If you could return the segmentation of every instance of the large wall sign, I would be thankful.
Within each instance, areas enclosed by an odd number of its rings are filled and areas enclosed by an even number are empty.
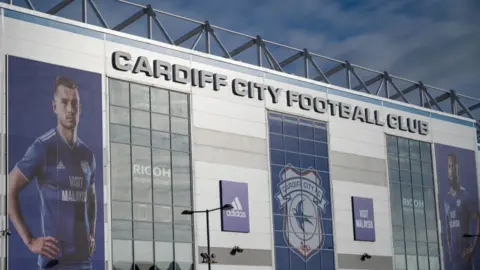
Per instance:
[[[375,241],[375,228],[374,217],[373,200],[370,198],[354,197],[353,195],[351,198],[353,216],[354,236],[354,240],[359,241]]]
[[[443,254],[445,269],[478,269],[480,266],[480,249],[477,244],[480,237],[464,237],[464,234],[478,235],[480,228],[478,190],[476,172],[475,151],[458,148],[446,145],[435,144],[436,165],[438,182],[438,198],[441,224],[442,228],[441,240],[443,244]]]
[[[240,78],[234,78],[230,80],[225,75],[204,70],[192,69],[182,65],[174,64],[158,59],[150,60],[146,57],[140,56],[134,59],[130,53],[121,51],[115,51],[112,55],[112,65],[115,70],[126,72],[131,72],[135,74],[141,73],[146,76],[182,84],[190,84],[195,87],[204,88],[210,83],[215,91],[219,91],[223,88],[230,87],[233,94],[240,97],[262,100],[269,97],[274,105],[284,99],[288,107],[297,106],[302,110],[309,111],[314,111],[320,114],[326,114],[378,126],[386,126],[391,129],[424,135],[429,134],[429,123],[424,121],[408,117],[391,114],[383,115],[380,111],[349,104],[344,102],[339,102],[331,99],[327,99],[280,88],[252,81],[247,81]]]
[[[327,123],[278,113],[268,112],[271,179],[274,244],[276,266],[275,270],[288,270],[307,269],[328,270],[335,269],[330,182],[328,155],[328,141]]]
[[[8,238],[8,266],[10,270],[25,269],[105,269],[104,240],[104,214],[102,150],[102,75],[16,57],[8,56],[8,150],[9,187],[8,191],[9,215],[9,227],[13,233]]]
[[[244,183],[221,180],[220,183],[220,195],[221,205],[230,204],[233,206],[233,209],[227,210],[223,210],[221,215],[221,219],[222,231],[238,232],[242,232],[247,233],[250,231],[249,220],[249,213],[248,190],[248,184]]]

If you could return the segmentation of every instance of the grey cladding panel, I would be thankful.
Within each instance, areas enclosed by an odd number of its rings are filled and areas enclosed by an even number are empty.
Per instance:
[[[372,255],[370,259],[366,259],[365,261],[360,261],[361,255],[343,254],[338,254],[338,269],[357,269],[380,270],[393,270],[393,261],[392,257],[388,256],[376,256]]]
[[[259,154],[239,151],[220,148],[210,146],[198,145],[194,145],[194,161],[202,161],[212,163],[222,164],[243,167],[266,170],[268,167],[267,156],[263,154]]]
[[[353,182],[374,185],[383,186],[387,186],[386,169],[386,164],[384,159],[380,159],[344,153],[332,151],[330,159],[331,167],[331,177],[335,180]]]
[[[248,249],[243,249],[243,253],[237,253],[234,257],[229,253],[233,249],[233,245],[232,248],[227,248],[211,247],[211,253],[215,254],[217,263],[214,265],[233,265],[256,266],[272,266],[272,250]],[[198,250],[198,254],[202,253],[207,252],[207,248],[199,245]],[[203,261],[200,255],[197,262],[201,263]]]
[[[206,129],[196,128],[194,130],[194,143],[199,145],[203,145],[214,146],[222,148],[262,154],[266,155],[267,151],[266,140],[253,137],[245,136],[241,135],[210,130]]]

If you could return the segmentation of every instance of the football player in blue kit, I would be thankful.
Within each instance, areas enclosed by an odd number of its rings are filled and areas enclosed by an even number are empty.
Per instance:
[[[446,220],[446,229],[448,256],[444,259],[449,263],[445,266],[447,270],[473,270],[472,256],[477,245],[478,237],[470,238],[463,237],[464,234],[479,234],[479,220],[480,215],[477,207],[465,188],[460,184],[457,159],[455,155],[451,154],[448,157],[448,174],[450,181],[450,187],[444,203]],[[475,232],[471,232],[472,224]]]
[[[72,270],[92,269],[91,258],[95,249],[95,230],[97,210],[95,188],[95,173],[96,167],[94,154],[77,136],[77,130],[81,108],[78,85],[71,79],[64,77],[57,77],[54,84],[54,96],[52,106],[57,118],[57,126],[37,138],[30,146],[23,157],[9,174],[8,195],[8,214],[16,230],[29,250],[38,255],[38,268],[42,270],[52,265],[56,265],[50,269]],[[23,188],[32,183],[35,179],[40,201],[41,225],[41,235],[32,235],[25,221],[20,208],[19,195]]]

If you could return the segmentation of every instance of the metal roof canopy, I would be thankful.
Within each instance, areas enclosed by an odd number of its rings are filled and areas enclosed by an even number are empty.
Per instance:
[[[417,82],[391,75],[387,71],[381,72],[352,64],[348,61],[342,61],[323,56],[304,49],[300,49],[265,40],[260,36],[250,36],[213,25],[207,21],[203,22],[194,20],[155,9],[150,5],[144,6],[124,0],[116,0],[116,4],[127,4],[139,10],[115,26],[110,27],[95,3],[95,0],[63,0],[45,13],[55,15],[75,1],[81,1],[82,22],[89,23],[87,15],[89,5],[102,26],[117,31],[123,31],[129,26],[143,18],[147,18],[146,28],[148,39],[156,40],[153,35],[155,25],[161,32],[163,41],[172,45],[181,46],[234,60],[242,61],[259,66],[304,77],[314,80],[398,101],[455,115],[467,117],[476,120],[477,140],[480,144],[480,117],[475,117],[472,112],[480,107],[480,99],[475,98],[460,94],[453,90],[446,90],[425,84],[421,81]],[[162,22],[160,16],[165,19],[173,19],[196,25],[193,29],[173,40]],[[233,50],[229,50],[220,39],[220,34],[230,35],[225,41],[233,37],[245,39],[241,46],[233,46]],[[255,57],[250,57],[246,61],[238,59],[251,47],[255,48]],[[30,0],[16,0],[15,2],[23,1],[30,9],[35,10],[34,6]],[[15,5],[14,0],[7,0],[9,4]],[[194,42],[189,46],[185,45],[194,38]],[[198,44],[203,37],[203,48]],[[288,72],[289,66],[294,66],[292,72]],[[212,46],[212,38],[217,46]],[[273,50],[277,52],[277,57],[274,56]],[[277,61],[280,56],[283,60]]]

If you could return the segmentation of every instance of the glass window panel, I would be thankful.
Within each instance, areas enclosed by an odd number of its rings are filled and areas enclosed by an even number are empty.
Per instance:
[[[388,167],[392,169],[399,169],[399,161],[398,156],[396,156],[388,155]]]
[[[112,201],[112,219],[122,219],[131,220],[132,218],[132,204],[128,202],[120,202]]]
[[[186,135],[190,134],[189,133],[189,124],[188,119],[175,117],[171,117],[171,132],[174,133]]]
[[[424,189],[424,198],[425,206],[426,218],[427,228],[436,228],[436,210],[435,203],[434,194],[432,189]]]
[[[316,157],[315,160],[315,166],[316,170],[321,171],[323,171],[328,172],[329,170],[328,158]]]
[[[421,242],[417,242],[417,251],[418,255],[428,255],[428,248],[427,243]]]
[[[430,162],[423,161],[422,164],[422,173],[426,174],[431,175],[433,174],[432,169],[432,163]]]
[[[400,157],[404,157],[408,158],[409,156],[409,147],[408,140],[404,138],[400,138],[399,136],[398,140],[399,154]]]
[[[191,243],[192,241],[192,226],[190,225],[174,225],[174,238],[175,242],[182,242]]]
[[[400,171],[400,178],[402,183],[407,184],[411,184],[411,173],[408,171]]]
[[[418,256],[418,269],[420,270],[440,270],[438,269],[432,268],[430,269],[429,266],[429,261],[428,256]]]
[[[173,260],[173,243],[171,242],[155,242],[155,265],[160,269],[168,269],[168,268],[170,264]]]
[[[170,130],[170,122],[169,117],[168,115],[164,115],[152,113],[152,129],[162,131],[169,132]]]
[[[418,228],[424,228],[426,227],[425,220],[425,210],[424,212],[425,207],[423,197],[423,193],[421,188],[414,188],[413,191],[413,196],[414,202],[413,200],[414,205],[415,217],[415,226]]]
[[[135,264],[139,266],[140,270],[149,270],[150,268],[153,264],[153,242],[151,241],[134,241],[134,254]]]
[[[395,266],[395,270],[406,270],[406,259],[405,255],[403,255],[399,254],[401,255],[396,255],[394,256]]]
[[[112,223],[112,238],[115,239],[131,239],[132,237],[132,222],[130,221],[121,221],[113,220]]]
[[[162,205],[154,205],[154,221],[157,222],[169,223],[172,222],[172,206]]]
[[[401,170],[411,171],[409,170],[411,170],[410,165],[410,160],[407,158],[400,158],[399,161],[399,166]]]
[[[281,119],[273,118],[270,115],[268,120],[269,124],[269,132],[273,133],[282,134],[283,134],[283,123]]]
[[[191,210],[191,207],[173,207],[174,215],[174,223],[177,224],[192,224],[192,219],[191,215],[184,215],[181,213],[185,210]]]
[[[173,192],[173,204],[179,206],[190,206],[192,205],[191,200],[191,192],[190,185],[188,188],[182,189],[174,189]]]
[[[153,224],[149,222],[134,222],[134,239],[143,240],[152,240],[153,238]]]
[[[309,123],[305,123],[305,120],[302,120],[299,125],[299,137],[302,138],[312,140],[314,139],[314,134],[313,123],[307,124]]]
[[[426,187],[434,188],[433,187],[433,175],[429,175],[423,174],[422,177],[423,181],[423,185]]]
[[[426,229],[424,228],[420,228],[422,227],[418,228],[417,226],[416,231],[416,237],[417,241],[426,242],[427,240],[427,236]]]
[[[169,92],[165,90],[160,89],[151,87],[150,89],[151,93],[151,111],[154,112],[166,114],[170,113],[169,112]]]
[[[314,141],[309,140],[305,140],[301,139],[300,142],[300,152],[304,154],[314,155],[315,154]]]
[[[133,262],[133,254],[132,241],[130,240],[113,240],[112,243],[112,247],[113,251],[112,253],[113,261],[112,263],[115,269],[122,270],[130,270]]]
[[[324,128],[314,127],[314,138],[316,141],[327,142],[328,140],[327,130]]]
[[[126,125],[130,125],[130,118],[129,109],[127,108],[118,107],[114,106],[110,106],[110,123],[121,124]]]
[[[400,185],[399,184],[391,183],[390,186],[391,205],[392,217],[392,221],[393,225],[403,226],[402,205],[402,198],[401,194]]]
[[[406,254],[409,255],[416,255],[417,252],[416,247],[416,243],[412,241],[407,241],[406,243],[405,241]]]
[[[188,104],[187,95],[185,94],[174,92],[170,92],[170,113],[175,116],[184,117],[188,117],[189,113],[188,112]]]
[[[430,268],[431,270],[435,270],[440,269],[440,265],[439,258],[438,256],[430,256],[429,258]]]
[[[148,112],[136,110],[133,110],[132,108],[131,112],[132,126],[137,127],[148,129],[150,129],[150,113]]]
[[[387,134],[387,153],[390,155],[398,155],[398,152],[397,137],[393,136],[388,136]]]
[[[150,146],[150,130],[146,129],[134,128],[132,126],[131,130],[132,136],[132,144],[136,145],[145,146]]]
[[[157,149],[152,149],[153,174],[153,200],[155,203],[170,204],[172,203],[171,183],[171,179],[172,171],[171,173],[170,151]]]
[[[110,103],[112,104],[127,107],[129,107],[130,102],[129,99],[129,83],[122,81],[111,79],[109,79],[109,89],[110,95],[109,93]]]
[[[189,152],[189,138],[188,136],[173,134],[171,134],[171,142],[172,150],[187,152]]]
[[[110,127],[110,139],[112,142],[116,142],[129,144],[130,142],[130,128],[126,126],[123,126],[111,124]]]
[[[421,168],[421,164],[420,160],[413,160],[412,158],[411,163],[411,171],[417,173],[421,173],[422,169]]]
[[[178,243],[174,243],[175,256],[175,260],[179,267],[178,269],[190,269],[193,262],[193,254],[192,245],[190,244]]]
[[[297,138],[286,136],[284,138],[284,146],[286,151],[297,152],[299,152],[299,139]]]
[[[418,160],[420,159],[420,146],[419,141],[409,140],[410,154],[410,158]]]
[[[169,149],[170,149],[170,134],[168,133],[152,131],[152,147],[156,148]]]
[[[432,161],[430,160],[432,160],[431,156],[431,152],[430,145],[429,143],[421,142],[420,141],[421,156],[422,160]]]
[[[155,232],[154,230],[155,240],[164,241],[172,241],[173,239],[173,228],[171,223],[155,223],[154,226]]]
[[[404,239],[404,232],[403,227],[395,226],[392,228],[393,234],[393,239],[396,241],[403,241]]]
[[[276,150],[270,150],[270,160],[271,164],[281,165],[285,165],[285,153],[284,151]]]
[[[130,90],[131,98],[131,107],[137,109],[146,110],[150,110],[150,98],[149,87],[147,86],[146,86],[133,83],[130,84],[131,88],[131,92]]]
[[[403,241],[394,241],[394,250],[395,254],[405,254],[405,242]]]
[[[438,237],[436,229],[427,229],[427,238],[428,242],[432,242],[436,243],[438,241]]]
[[[406,227],[404,228],[405,236],[405,240],[408,241],[416,241],[415,234],[415,228],[413,227]],[[409,224],[407,225],[413,226],[413,224]]]
[[[110,144],[111,158],[111,170],[112,192],[112,199],[125,200],[131,201],[131,176],[130,153],[130,146],[120,144],[112,143]]]
[[[431,256],[438,256],[439,254],[439,250],[438,243],[428,243],[428,248],[430,257]]]
[[[134,203],[133,206],[133,210],[134,220],[139,221],[153,221],[153,220],[152,213],[153,215],[152,205],[150,204],[146,204]]]
[[[298,125],[296,122],[284,120],[283,125],[283,134],[295,137],[298,137]]]
[[[190,157],[188,153],[176,152],[172,152],[172,163],[173,189],[183,189],[190,188]]]
[[[311,155],[300,155],[301,160],[300,164],[301,166],[301,168],[308,169],[310,167],[314,167],[315,165],[315,157]]]
[[[410,270],[418,270],[418,266],[417,257],[416,255],[406,255],[407,265],[407,269]]]
[[[314,142],[315,150],[315,155],[317,156],[328,157],[328,144],[323,142]]]
[[[402,196],[403,212],[404,224],[414,224],[414,216],[413,205],[412,190],[410,186],[406,185],[402,185]]]
[[[400,177],[399,173],[400,173],[398,170],[394,169],[390,169],[389,172],[389,178],[390,182],[400,182]]]
[[[132,147],[133,177],[133,200],[139,202],[152,202],[152,179],[151,160],[151,156],[150,149],[144,147],[134,146]]]
[[[422,179],[422,175],[418,173],[413,173],[411,174],[412,180],[412,185],[418,186],[422,186],[423,184]],[[418,189],[422,190],[419,188],[418,188]]]
[[[283,136],[278,134],[270,133],[270,148],[283,150],[284,148]]]

